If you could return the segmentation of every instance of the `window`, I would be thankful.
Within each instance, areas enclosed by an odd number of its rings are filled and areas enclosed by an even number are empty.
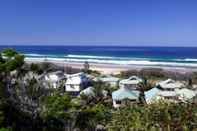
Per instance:
[[[69,87],[74,89],[74,85],[69,85],[71,86]]]
[[[117,99],[116,104],[121,104],[121,102],[122,101],[118,100]]]

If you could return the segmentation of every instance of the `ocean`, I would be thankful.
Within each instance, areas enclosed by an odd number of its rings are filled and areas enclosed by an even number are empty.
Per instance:
[[[26,56],[25,60],[42,60],[61,61],[65,61],[70,62],[68,61],[77,62],[84,62],[86,61],[94,63],[100,63],[124,65],[146,65],[165,66],[188,67],[197,67],[197,47],[141,47],[107,46],[10,46],[6,45],[4,46],[0,46],[0,50],[2,50],[6,48],[12,48],[19,52],[20,53],[25,55]]]

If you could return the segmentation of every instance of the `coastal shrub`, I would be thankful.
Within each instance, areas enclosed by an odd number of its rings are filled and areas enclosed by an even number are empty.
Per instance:
[[[4,56],[9,59],[13,57],[19,53],[14,50],[10,48],[9,48],[7,49],[6,49],[1,52],[3,55]]]
[[[159,78],[165,78],[164,70],[159,68],[144,68],[140,70],[132,70],[122,71],[118,76],[122,78],[127,78],[131,76],[139,76],[143,78],[148,78],[150,79],[155,78],[159,79],[157,78],[161,79]]]
[[[122,71],[120,74],[116,75],[117,77],[124,78],[129,78],[129,77],[134,75],[139,76],[143,78],[149,79],[149,81],[150,81],[154,80],[152,81],[162,80],[170,78],[176,80],[187,81],[191,78],[194,83],[197,83],[197,73],[193,72],[195,73],[181,73],[177,71],[172,71],[159,68],[144,68],[140,70],[132,70]]]
[[[95,76],[97,76],[101,75],[101,73],[95,70],[89,70],[91,69],[87,70],[82,69],[81,71],[88,74]]]
[[[123,71],[119,74],[116,76],[122,78],[127,78],[131,76],[135,76],[133,75],[137,76],[139,73],[139,71],[135,70],[126,70],[128,71]]]
[[[13,131],[11,129],[7,128],[0,128],[0,131]]]
[[[185,130],[192,131],[197,129],[197,105],[195,104],[187,103],[169,103],[162,101],[160,101],[160,102],[149,105],[141,106],[136,105],[136,106],[122,108],[113,112],[112,113],[112,118],[107,125],[108,129],[113,131],[126,130],[130,131],[131,130],[146,130],[148,131],[153,129],[156,130],[180,131]]]
[[[192,82],[195,84],[197,84],[197,72],[193,72],[191,75]]]
[[[43,72],[43,70],[41,70],[40,66],[38,64],[32,63],[30,65],[30,70],[35,73],[40,74],[44,73]]]
[[[65,68],[63,69],[65,73],[69,74],[73,74],[81,72],[81,69],[70,67],[72,66],[65,66],[67,67],[63,67]]]
[[[150,78],[148,79],[152,78],[156,79],[160,78],[158,79],[163,78],[165,78],[164,71],[163,69],[157,68],[143,68],[145,69],[141,69],[139,72],[139,76],[141,76],[143,78]]]

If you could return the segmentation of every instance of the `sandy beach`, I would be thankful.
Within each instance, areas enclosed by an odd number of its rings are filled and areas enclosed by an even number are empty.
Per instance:
[[[123,71],[132,70],[140,70],[146,68],[158,68],[163,69],[167,71],[170,71],[182,73],[184,74],[185,73],[197,72],[197,67],[184,67],[166,66],[158,66],[140,65],[127,65],[109,64],[91,63],[89,63],[90,67],[91,70],[95,70],[98,71],[103,74],[118,74]],[[83,64],[85,63],[75,62],[71,62],[53,61],[48,61],[50,60],[46,61],[54,64],[58,66],[65,67],[69,67],[81,69],[83,68]],[[24,60],[28,63],[41,63],[45,61],[39,60],[33,60],[35,61],[29,60]]]

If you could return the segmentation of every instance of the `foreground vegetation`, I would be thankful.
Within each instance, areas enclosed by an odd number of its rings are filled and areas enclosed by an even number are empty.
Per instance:
[[[138,104],[117,109],[112,108],[111,91],[113,90],[108,90],[108,95],[106,96],[102,95],[102,90],[107,88],[105,84],[100,82],[94,83],[95,91],[94,89],[95,97],[89,96],[73,97],[62,91],[61,86],[58,90],[50,89],[46,89],[42,83],[35,77],[31,77],[27,74],[31,72],[38,76],[44,73],[54,70],[54,67],[46,63],[41,65],[33,64],[29,65],[24,62],[24,56],[23,56],[12,50],[8,49],[1,52],[0,59],[0,131],[10,131],[14,130],[21,131],[32,131],[36,130],[45,131],[78,131],[92,131],[96,130],[103,131],[101,130],[118,131],[130,131],[134,130],[147,131],[153,130],[154,131],[160,130],[165,131],[193,131],[197,130],[197,103],[193,102],[183,103],[169,103],[162,101],[147,106],[146,103],[142,102]],[[161,74],[156,73],[157,76],[152,72],[151,77],[161,77]],[[120,75],[130,75],[129,73]]]

